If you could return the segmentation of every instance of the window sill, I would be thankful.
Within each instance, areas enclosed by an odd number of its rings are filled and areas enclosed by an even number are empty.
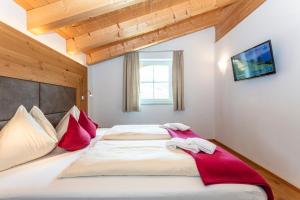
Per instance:
[[[141,103],[142,106],[155,105],[173,105],[173,103]]]
[[[173,105],[173,101],[169,100],[141,100],[140,103],[141,101],[141,105]]]

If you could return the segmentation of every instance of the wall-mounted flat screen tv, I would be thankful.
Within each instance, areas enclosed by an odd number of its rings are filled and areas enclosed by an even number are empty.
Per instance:
[[[267,75],[276,73],[275,65],[273,55],[271,41],[267,41],[263,43],[234,56],[231,58],[234,76],[234,80],[237,81]]]

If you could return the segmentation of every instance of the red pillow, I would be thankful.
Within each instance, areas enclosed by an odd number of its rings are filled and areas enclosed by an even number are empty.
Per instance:
[[[68,128],[66,132],[60,141],[58,145],[60,147],[68,151],[75,151],[81,149],[82,149],[90,144],[90,138],[91,140],[89,133],[83,128],[80,125],[73,116],[74,115],[70,115],[69,120]]]
[[[86,112],[81,111],[80,114],[78,122],[89,134],[91,138],[94,138],[96,135],[96,130],[97,128],[95,124],[91,121],[85,113]]]

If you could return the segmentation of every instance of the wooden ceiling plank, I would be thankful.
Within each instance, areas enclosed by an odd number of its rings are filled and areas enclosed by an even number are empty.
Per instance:
[[[93,64],[109,59],[150,46],[169,40],[191,33],[197,31],[210,27],[214,26],[218,21],[218,17],[220,9],[216,9],[218,10],[211,11],[204,14],[198,15],[179,22],[177,23],[146,34],[129,39],[104,46],[100,48],[95,49],[88,53],[87,58],[87,64],[89,65]]]
[[[101,29],[67,40],[67,46],[68,52],[74,53],[91,51],[91,49],[111,43],[133,37],[150,32],[155,30],[175,23],[179,21],[184,20],[191,17],[226,6],[238,1],[236,0],[190,0],[156,12],[151,13],[120,23]]]
[[[32,9],[44,6],[48,4],[53,3],[57,1],[60,1],[58,0],[16,0],[14,1],[26,10],[29,11],[27,10],[32,10]]]
[[[216,41],[220,40],[223,36],[224,36],[238,24],[243,20],[261,5],[267,0],[242,0],[224,9],[223,10],[220,15],[220,19],[221,19],[217,25],[216,26]]]
[[[14,1],[26,10],[29,10],[33,9],[33,6],[30,4],[31,3],[26,0],[16,0]]]
[[[28,29],[35,34],[41,34],[61,27],[70,24],[80,21],[89,19],[89,18],[104,14],[126,7],[143,2],[148,0],[126,0],[128,1],[120,0],[59,0],[41,7],[40,7],[27,11]]]
[[[49,2],[45,0],[38,0],[36,1],[31,1],[31,4],[33,8],[36,8],[44,6],[49,4]]]

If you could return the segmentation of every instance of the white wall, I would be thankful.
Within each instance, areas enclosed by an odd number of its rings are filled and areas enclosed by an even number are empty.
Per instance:
[[[190,125],[198,132],[209,138],[213,138],[214,134],[214,56],[214,29],[212,28],[203,31],[194,33],[174,40],[151,47],[145,50],[184,50],[185,68],[185,100],[186,110],[183,112],[174,112],[172,105],[145,105],[141,107],[141,112],[137,113],[122,113],[122,101],[123,57],[117,58],[89,67],[89,84],[94,96],[89,101],[90,114],[99,122],[107,128],[116,124],[130,124],[153,123],[161,123],[179,121]]]
[[[222,65],[216,71],[216,138],[220,141],[236,150],[247,157],[256,162],[300,188],[300,88],[300,64],[299,60],[300,52],[300,0],[294,0],[285,1],[279,0],[269,0],[247,18],[216,44],[216,63]],[[231,65],[229,57],[269,39],[273,40],[272,41],[277,71],[276,75],[268,76],[244,81],[234,82]]]
[[[55,33],[49,33],[43,34],[38,36],[33,34],[27,30],[27,24],[26,11],[12,0],[0,0],[0,21],[5,23],[14,28],[22,32],[36,40],[37,40],[55,50],[84,65],[85,65],[85,57],[83,54],[75,55],[71,55],[67,54],[66,47],[66,40],[62,37]]]

